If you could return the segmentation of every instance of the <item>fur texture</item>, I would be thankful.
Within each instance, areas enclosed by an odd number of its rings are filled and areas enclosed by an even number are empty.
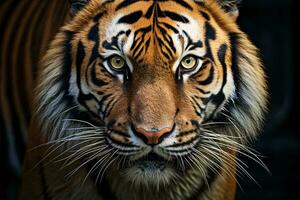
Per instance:
[[[152,2],[100,1],[92,0],[65,25],[56,36],[41,64],[36,95],[36,114],[32,121],[29,149],[35,148],[26,155],[23,196],[24,199],[45,199],[45,195],[57,199],[110,199],[112,194],[114,199],[172,199],[177,200],[192,199],[234,199],[236,183],[236,174],[248,174],[243,163],[235,157],[239,153],[246,155],[264,166],[256,155],[246,144],[255,138],[261,128],[267,101],[267,92],[264,71],[256,49],[244,33],[240,31],[230,10],[224,8],[234,2],[207,0],[202,2],[196,1],[156,1]],[[142,129],[154,134],[165,128],[171,129],[154,145],[147,143],[150,139],[138,131]],[[121,70],[113,68],[112,58],[123,59],[126,64]],[[184,60],[188,63],[195,58],[195,66],[191,69],[184,68]]]

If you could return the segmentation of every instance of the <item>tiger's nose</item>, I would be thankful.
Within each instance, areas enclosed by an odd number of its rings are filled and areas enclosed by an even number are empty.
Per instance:
[[[153,128],[150,130],[149,131],[141,127],[139,127],[134,129],[135,134],[140,138],[147,144],[151,145],[155,145],[161,143],[163,139],[164,138],[171,134],[172,130],[173,129],[168,127],[160,130],[155,128]]]

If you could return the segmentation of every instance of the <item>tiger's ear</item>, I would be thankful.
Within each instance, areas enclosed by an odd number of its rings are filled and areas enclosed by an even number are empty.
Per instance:
[[[71,5],[70,11],[72,16],[73,16],[87,4],[90,0],[69,0],[69,1]]]
[[[236,20],[237,19],[239,15],[239,11],[238,7],[242,0],[216,0],[223,9],[228,13],[229,13],[230,17],[231,15],[234,20]]]

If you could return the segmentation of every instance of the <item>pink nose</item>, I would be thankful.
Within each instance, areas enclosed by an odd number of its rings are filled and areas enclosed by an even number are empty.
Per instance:
[[[136,128],[135,130],[137,135],[142,139],[148,144],[150,145],[154,145],[159,144],[162,140],[162,138],[166,136],[170,133],[171,133],[172,129],[173,128],[164,128],[158,131],[148,131],[143,128]]]

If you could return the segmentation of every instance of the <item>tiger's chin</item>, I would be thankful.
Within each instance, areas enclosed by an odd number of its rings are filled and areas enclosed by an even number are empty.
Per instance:
[[[123,172],[122,174],[125,179],[129,182],[135,187],[150,186],[158,187],[161,185],[166,185],[172,182],[178,177],[178,173],[176,169],[174,168],[173,164],[164,159],[151,153],[146,156],[140,159],[135,161],[132,163],[126,168],[122,170]]]

